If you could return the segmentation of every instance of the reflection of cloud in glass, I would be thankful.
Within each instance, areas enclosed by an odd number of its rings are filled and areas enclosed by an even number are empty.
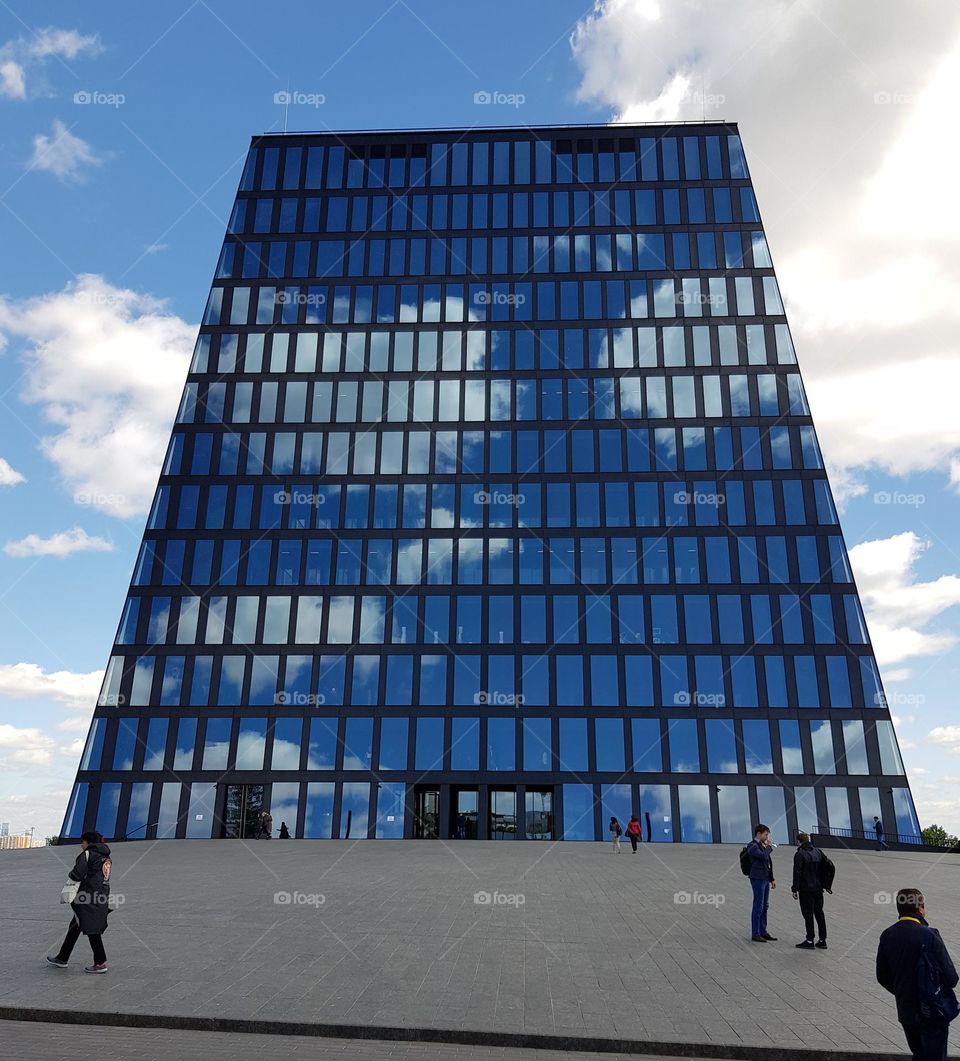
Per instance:
[[[327,643],[350,643],[352,639],[353,629],[354,597],[339,596],[330,598]]]
[[[364,596],[361,600],[360,633],[360,642],[365,643],[382,643],[384,633],[385,597]]]
[[[300,758],[300,745],[296,743],[275,737],[272,754],[272,768],[276,770],[295,770],[299,768]],[[274,784],[274,793],[278,786]]]
[[[248,730],[241,730],[238,739],[236,765],[238,769],[262,769],[263,765],[266,744],[265,735]]]
[[[408,540],[401,542],[397,552],[397,583],[408,585],[419,583],[420,579],[422,544],[421,540]]]

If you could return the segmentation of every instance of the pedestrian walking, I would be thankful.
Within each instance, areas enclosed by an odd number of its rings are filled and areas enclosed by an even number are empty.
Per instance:
[[[272,838],[273,821],[272,816],[268,810],[263,810],[260,815],[257,839],[264,837],[268,838]]]
[[[884,836],[885,836],[883,823],[879,817],[875,815],[874,820],[874,828],[877,844],[876,850],[887,850],[888,846],[885,841]]]
[[[280,826],[279,837],[281,839],[287,839],[291,838],[288,828],[285,821],[282,821]]]
[[[767,930],[767,924],[770,890],[776,888],[772,859],[773,844],[770,835],[769,827],[761,823],[755,826],[754,839],[741,851],[741,867],[750,878],[753,895],[751,918],[751,941],[756,942],[772,942],[777,940]]]
[[[613,851],[620,854],[621,846],[622,828],[618,820],[615,816],[611,816],[608,828],[613,842]]]
[[[638,844],[641,834],[641,824],[636,815],[632,815],[627,825],[626,832],[631,844],[633,853],[637,853]]]
[[[67,884],[61,897],[62,902],[65,895],[73,895],[70,903],[73,917],[57,956],[46,956],[47,964],[57,968],[67,968],[72,951],[81,934],[87,935],[93,954],[93,964],[84,968],[84,973],[103,974],[108,972],[107,959],[102,940],[102,934],[106,930],[109,911],[110,883],[112,868],[111,850],[98,832],[90,831],[81,835],[81,851],[68,875],[70,881],[79,886],[73,889]]]
[[[958,975],[939,932],[927,925],[924,895],[917,887],[899,889],[896,896],[898,921],[880,935],[876,964],[877,982],[896,997],[897,1014],[914,1061],[946,1061],[950,1021],[957,1015],[957,1001],[953,991],[958,982]]]
[[[794,899],[798,900],[805,925],[805,940],[796,945],[799,949],[827,949],[827,931],[823,902],[824,890],[831,894],[835,870],[833,863],[821,850],[813,846],[809,835],[805,832],[797,832],[797,850],[794,857],[792,892]],[[814,943],[814,926],[815,922],[819,940]]]

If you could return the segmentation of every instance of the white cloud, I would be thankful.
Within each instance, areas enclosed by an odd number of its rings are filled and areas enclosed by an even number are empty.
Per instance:
[[[955,754],[960,754],[960,726],[954,725],[936,727],[931,730],[926,739],[930,743],[942,745],[946,747],[951,752]]]
[[[60,56],[64,58],[72,59],[82,54],[96,56],[102,52],[103,48],[97,35],[85,35],[76,30],[67,30],[50,27],[36,32],[28,44],[30,54],[42,58],[50,56]]]
[[[35,534],[30,534],[19,540],[7,542],[2,549],[8,555],[15,557],[48,556],[65,557],[78,552],[105,552],[114,550],[113,543],[103,538],[89,535],[79,525],[68,530],[57,533],[47,538],[42,538]]]
[[[6,767],[11,764],[34,765],[45,765],[51,761],[51,749],[55,744],[55,740],[36,728],[19,728],[5,723],[0,725],[0,760]]]
[[[932,655],[952,649],[959,639],[950,632],[931,632],[923,629],[937,616],[960,602],[960,576],[945,575],[928,582],[914,581],[913,568],[928,545],[914,532],[906,532],[887,539],[863,542],[850,550],[850,559],[857,581],[877,658],[880,663],[896,663],[911,657]]]
[[[876,0],[867,20],[857,6],[783,0],[742,0],[735,5],[707,5],[698,0],[598,0],[570,37],[571,49],[582,74],[577,98],[607,106],[618,120],[730,118],[739,124],[782,287],[826,460],[839,499],[862,492],[862,470],[875,467],[897,475],[937,469],[960,485],[960,421],[949,398],[960,386],[960,353],[954,340],[958,315],[955,292],[960,281],[960,201],[953,191],[956,145],[948,131],[960,83],[960,6],[941,0],[910,10],[892,0]]]
[[[31,84],[30,96],[54,94],[44,87],[43,68],[47,60],[53,57],[63,60],[86,56],[93,57],[104,51],[97,35],[84,35],[74,29],[61,29],[50,27],[35,32],[29,37],[22,37],[8,41],[0,46],[0,95],[9,99],[24,100],[28,98],[27,76],[29,71]]]
[[[23,66],[11,59],[0,63],[0,94],[11,99],[26,99],[26,91],[25,72]]]
[[[68,718],[57,724],[55,728],[58,732],[86,734],[90,726],[90,717],[79,715]]]
[[[883,676],[885,684],[897,683],[909,680],[913,676],[913,671],[909,668],[902,667],[896,668],[885,669]]]
[[[0,665],[0,695],[16,699],[40,697],[48,697],[64,704],[74,711],[92,710],[103,681],[103,670],[81,673],[66,671],[46,671],[37,664],[21,662],[14,664]]]
[[[6,459],[0,457],[0,486],[5,486],[16,485],[26,481],[24,476],[13,468]]]
[[[82,501],[110,514],[125,517],[142,513],[151,502],[188,366],[197,327],[165,311],[163,302],[145,294],[113,286],[97,275],[84,275],[61,291],[18,301],[0,299],[0,332],[25,342],[26,381],[22,399],[39,404],[46,419],[56,430],[42,439],[43,453],[56,465],[65,484]]]
[[[64,123],[58,119],[54,119],[50,137],[38,133],[33,140],[33,153],[29,165],[33,169],[50,172],[63,181],[76,181],[82,179],[84,168],[101,164],[102,159],[95,154],[89,143],[71,133]]]

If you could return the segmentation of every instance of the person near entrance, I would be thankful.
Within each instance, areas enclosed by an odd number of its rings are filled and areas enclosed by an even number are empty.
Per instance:
[[[901,888],[896,894],[897,922],[883,931],[880,937],[876,961],[877,982],[896,997],[897,1013],[914,1061],[946,1061],[950,1021],[956,1014],[956,1000],[953,991],[958,982],[958,975],[939,932],[926,922],[924,895],[917,887]],[[939,999],[932,997],[939,990]]]
[[[827,934],[823,903],[824,890],[832,893],[833,864],[822,851],[812,845],[810,837],[806,832],[797,832],[797,849],[794,859],[792,890],[793,897],[798,900],[805,925],[805,940],[796,945],[799,949],[827,949]],[[815,920],[818,933],[818,942],[814,943],[814,924]]]
[[[281,839],[287,839],[291,838],[286,822],[282,821],[280,826],[279,837]]]
[[[456,821],[456,839],[466,839],[467,831],[467,820],[465,815],[461,812],[457,814]]]
[[[621,846],[622,828],[618,820],[615,816],[611,816],[608,828],[611,835],[613,846],[613,851],[620,854]]]
[[[767,921],[770,890],[776,887],[771,854],[773,849],[769,827],[762,823],[755,825],[754,838],[747,846],[744,853],[749,862],[749,877],[753,894],[753,900],[751,918],[751,941],[756,942],[773,942],[777,939],[767,932]]]
[[[884,836],[884,828],[881,820],[878,816],[874,816],[874,828],[877,845],[876,851],[887,850],[888,846],[885,841]]]
[[[626,828],[626,832],[631,844],[632,852],[636,853],[638,848],[638,844],[641,834],[641,824],[637,816],[633,814]]]
[[[267,810],[263,810],[260,815],[257,839],[265,837],[269,839],[272,837],[273,823],[273,819],[271,813]]]
[[[81,934],[87,935],[93,954],[93,964],[84,968],[85,973],[104,974],[108,971],[107,958],[102,941],[102,934],[106,930],[109,907],[112,864],[111,851],[99,833],[89,830],[81,835],[81,851],[68,875],[70,881],[79,886],[70,905],[74,915],[58,954],[46,957],[47,964],[57,968],[67,968],[72,951]]]

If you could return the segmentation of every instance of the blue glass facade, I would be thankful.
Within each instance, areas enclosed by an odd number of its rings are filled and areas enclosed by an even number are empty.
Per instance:
[[[110,836],[246,836],[264,806],[301,837],[602,838],[606,819],[640,813],[654,841],[740,842],[760,817],[783,839],[796,828],[862,828],[880,813],[891,832],[917,833],[917,821],[823,464],[736,126],[696,125],[264,136],[252,142],[63,833],[72,837],[93,823]]]

